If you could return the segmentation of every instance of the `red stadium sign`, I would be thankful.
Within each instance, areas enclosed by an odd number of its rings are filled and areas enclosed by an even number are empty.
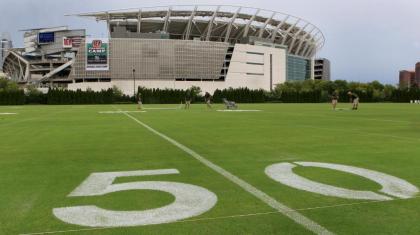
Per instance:
[[[100,40],[93,40],[92,43],[93,48],[98,49],[96,48],[101,48],[102,45],[102,41]]]
[[[73,39],[64,37],[63,40],[63,48],[72,48],[73,46]]]

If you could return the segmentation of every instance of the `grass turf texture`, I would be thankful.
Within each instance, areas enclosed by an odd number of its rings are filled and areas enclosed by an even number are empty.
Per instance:
[[[52,212],[53,208],[90,204],[109,210],[138,210],[151,209],[167,205],[175,199],[172,195],[160,191],[133,190],[92,197],[65,197],[94,172],[166,169],[179,169],[180,175],[167,175],[118,178],[115,183],[138,181],[171,181],[191,184],[203,187],[218,195],[218,202],[210,211],[183,222],[145,226],[71,232],[69,234],[311,234],[307,230],[279,213],[267,213],[275,210],[171,144],[147,130],[123,114],[100,114],[99,111],[113,111],[117,109],[135,111],[136,105],[124,105],[114,106],[104,105],[100,106],[42,106],[0,107],[0,113],[15,112],[19,114],[0,116],[0,234],[10,234],[87,229],[81,226],[67,224],[55,218]],[[130,113],[134,117],[195,151],[201,155],[336,234],[420,234],[420,198],[341,206],[347,204],[366,202],[366,200],[354,200],[330,197],[294,189],[270,179],[264,172],[265,167],[275,163],[299,161],[310,161],[343,164],[375,170],[398,177],[420,187],[420,108],[414,105],[402,104],[363,104],[359,111],[333,112],[328,104],[257,104],[253,105],[241,105],[240,109],[257,109],[263,111],[234,113],[215,112],[223,106],[217,106],[212,110],[207,110],[204,105],[193,105],[191,110],[149,110],[145,113]],[[361,177],[336,171],[310,167],[297,167],[294,171],[298,174],[315,181],[349,189],[379,191],[380,185]],[[230,216],[254,214],[263,213],[259,215],[224,218]],[[145,106],[159,109],[170,105]],[[343,103],[340,108],[348,108]]]

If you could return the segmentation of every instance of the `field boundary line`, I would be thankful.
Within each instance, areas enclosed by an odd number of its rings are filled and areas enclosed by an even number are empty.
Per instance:
[[[366,204],[370,204],[389,203],[395,201],[404,201],[408,200],[419,199],[420,196],[416,196],[411,198],[405,199],[396,199],[385,201],[380,200],[376,201],[367,201],[351,203],[347,203],[324,206],[312,207],[307,208],[295,209],[297,211],[303,211],[316,210],[332,208],[343,207],[354,206]],[[277,214],[281,213],[278,211],[268,211],[266,212],[260,212],[244,214],[229,215],[225,216],[213,217],[207,217],[195,219],[191,219],[176,221],[171,223],[180,223],[195,222],[215,220],[224,219],[235,218],[248,217],[264,215]],[[68,230],[61,230],[44,232],[28,233],[22,233],[18,235],[32,235],[53,234],[73,232],[93,231],[97,230],[116,229],[127,228],[125,227],[97,227],[95,228],[78,229]]]
[[[153,133],[177,147],[191,156],[206,166],[223,176],[230,181],[236,184],[249,193],[253,195],[269,206],[273,208],[282,214],[286,216],[302,226],[316,234],[334,234],[325,228],[301,214],[294,210],[279,202],[267,194],[248,183],[219,166],[208,160],[191,149],[171,138],[161,133],[154,129],[150,126],[142,122],[133,116],[127,113],[122,113],[126,116],[142,126],[148,130]]]

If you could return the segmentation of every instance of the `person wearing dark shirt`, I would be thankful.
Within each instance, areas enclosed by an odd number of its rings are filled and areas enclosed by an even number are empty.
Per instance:
[[[205,99],[205,101],[207,105],[207,107],[211,109],[212,108],[211,103],[211,95],[207,92],[206,92],[204,97]]]
[[[191,96],[191,94],[189,90],[186,92],[185,101],[185,109],[189,109],[191,104],[191,99],[192,101]]]
[[[336,105],[337,107],[339,97],[337,92],[334,92],[331,97],[332,101],[333,110],[336,110]]]
[[[357,110],[358,108],[359,102],[359,98],[357,94],[350,91],[349,90],[348,94],[350,98],[350,102],[351,101],[353,106],[352,107],[353,110]]]

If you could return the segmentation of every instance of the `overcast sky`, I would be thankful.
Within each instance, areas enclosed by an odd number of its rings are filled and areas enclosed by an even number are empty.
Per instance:
[[[73,28],[86,28],[89,35],[96,36],[106,36],[106,25],[90,20],[64,16],[65,14],[115,9],[184,4],[222,4],[247,6],[268,9],[283,12],[304,18],[318,27],[325,35],[326,43],[317,56],[328,58],[332,64],[332,78],[353,81],[367,81],[378,80],[385,83],[394,84],[398,83],[398,71],[402,69],[413,70],[416,62],[420,60],[420,0],[352,0],[348,1],[336,0],[248,0],[244,1],[234,0],[199,1],[181,0],[162,1],[158,0],[74,0],[70,1],[58,0],[0,0],[0,32],[9,32],[12,36],[15,46],[22,46],[23,42],[21,29],[67,25]]]

